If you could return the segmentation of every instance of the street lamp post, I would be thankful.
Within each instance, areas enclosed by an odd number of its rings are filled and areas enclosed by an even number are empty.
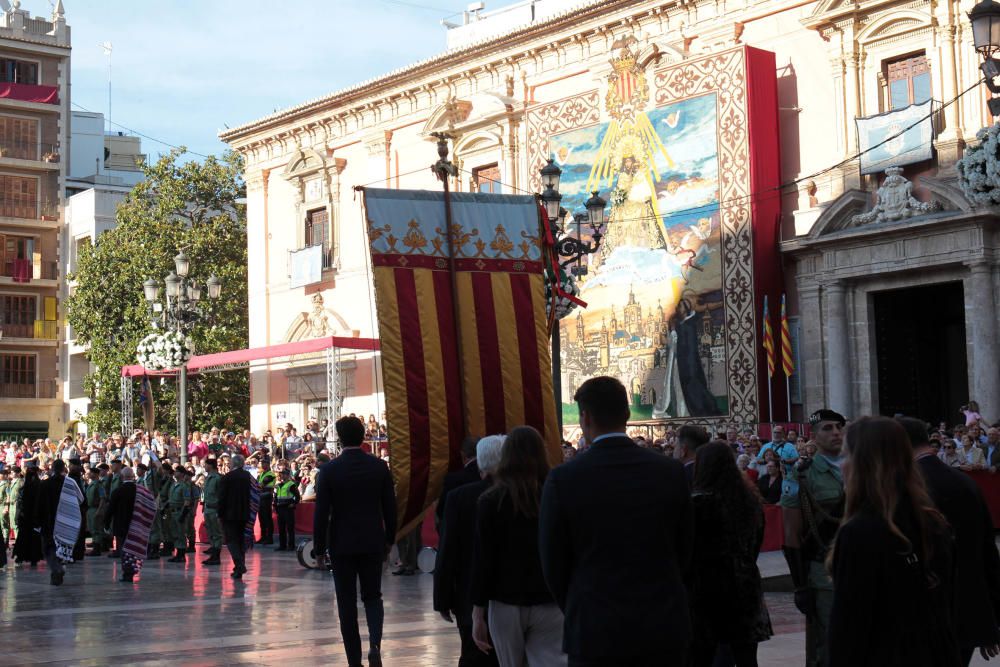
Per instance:
[[[595,190],[585,204],[586,213],[577,213],[574,217],[576,236],[570,235],[561,224],[567,213],[561,206],[562,197],[559,191],[561,170],[550,158],[540,172],[543,190],[540,196],[555,239],[555,250],[561,261],[552,269],[558,273],[552,279],[559,281],[559,270],[569,267],[570,273],[578,277],[587,274],[588,268],[582,261],[584,257],[599,251],[603,235],[606,202]],[[559,426],[561,431],[562,425],[561,348],[559,325],[556,321],[551,334],[553,389]],[[582,242],[582,228],[584,221],[590,225],[592,242]]]
[[[182,249],[174,258],[175,268],[164,279],[163,301],[159,300],[161,289],[156,279],[147,279],[143,284],[144,295],[149,307],[150,321],[153,328],[176,332],[188,338],[196,323],[207,318],[201,307],[203,288],[189,276],[190,260]],[[186,464],[188,431],[187,416],[187,366],[185,361],[178,370],[178,434],[181,464]],[[206,281],[207,295],[210,300],[217,300],[221,294],[221,282],[214,274]]]
[[[1000,61],[993,57],[1000,48],[1000,3],[993,0],[981,0],[968,14],[972,29],[975,48],[982,56],[984,61],[980,67],[985,77],[986,84],[991,93],[1000,93],[1000,86],[994,82],[994,78],[1000,75]],[[1000,98],[991,97],[988,102],[989,109],[993,116],[1000,116]]]

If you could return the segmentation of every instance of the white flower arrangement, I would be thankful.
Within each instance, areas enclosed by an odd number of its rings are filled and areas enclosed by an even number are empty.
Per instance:
[[[192,348],[191,341],[181,334],[176,332],[167,332],[165,333],[154,333],[147,336],[137,345],[137,362],[145,368],[152,370],[165,370],[179,367],[188,361],[192,354]]]
[[[956,163],[960,186],[967,197],[976,204],[988,206],[1000,204],[1000,122],[987,128],[980,129],[976,136],[980,143],[966,149],[964,157]]]
[[[564,271],[560,266],[559,271],[559,286],[563,293],[576,297],[580,294],[573,275]],[[558,320],[564,318],[577,307],[577,304],[564,296],[557,294],[555,301],[555,319]],[[553,283],[550,273],[546,272],[545,291],[546,314],[550,316],[553,303]]]

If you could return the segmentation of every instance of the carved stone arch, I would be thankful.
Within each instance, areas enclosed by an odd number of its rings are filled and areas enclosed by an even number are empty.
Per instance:
[[[297,148],[293,153],[288,163],[282,173],[282,176],[287,180],[292,180],[303,176],[321,171],[327,167],[327,162],[325,156],[319,152],[311,148],[307,149]]]
[[[500,148],[504,145],[502,135],[498,132],[482,130],[462,135],[455,143],[454,149],[455,155],[481,150],[484,148],[493,147]]]
[[[905,9],[896,9],[885,13],[875,19],[858,32],[856,39],[859,44],[865,45],[893,35],[909,32],[932,26],[931,15],[917,10]]]
[[[466,121],[471,113],[472,109],[472,103],[466,100],[461,100],[452,98],[435,109],[425,124],[422,130],[422,136],[429,137],[432,132],[446,132],[454,129],[458,125]]]
[[[295,317],[285,333],[284,342],[295,342],[328,336],[353,336],[352,331],[342,316],[333,309],[325,307],[322,295],[318,293],[312,296],[312,307],[311,311],[301,313]]]

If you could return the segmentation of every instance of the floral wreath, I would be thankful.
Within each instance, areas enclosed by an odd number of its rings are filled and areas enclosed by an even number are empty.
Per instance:
[[[551,319],[558,320],[564,318],[577,307],[579,291],[574,276],[559,266],[559,274],[558,289],[554,298],[552,293],[554,281],[548,269],[546,270],[545,291],[546,314]],[[554,319],[552,315],[552,309],[554,305],[555,311]]]
[[[179,367],[188,361],[192,355],[192,345],[190,340],[181,333],[171,331],[164,333],[153,333],[145,337],[137,347],[137,362],[148,370],[165,370]]]
[[[959,178],[959,183],[966,197],[978,205],[991,205],[1000,204],[1000,122],[987,128],[983,128],[978,131],[976,137],[979,141],[978,145],[967,148],[964,157],[955,163]]]

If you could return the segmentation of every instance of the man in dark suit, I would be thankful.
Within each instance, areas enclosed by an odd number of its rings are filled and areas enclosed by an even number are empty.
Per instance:
[[[107,531],[113,524],[115,543],[122,546],[119,550],[121,557],[121,575],[119,580],[123,582],[133,581],[134,571],[126,559],[123,548],[130,528],[136,494],[135,475],[131,468],[122,468],[121,475],[122,483],[111,495],[104,519],[104,526]]]
[[[677,434],[677,441],[674,451],[674,457],[683,464],[685,476],[689,489],[693,486],[693,482],[695,454],[697,449],[710,441],[709,433],[701,426],[685,424],[679,428]]]
[[[478,438],[470,436],[465,438],[461,445],[461,453],[463,461],[463,468],[448,472],[443,481],[442,490],[436,508],[436,519],[439,532],[441,531],[441,524],[445,516],[445,510],[448,492],[464,485],[480,481],[480,471],[477,461],[477,452]]]
[[[35,524],[41,528],[41,540],[45,559],[50,570],[50,584],[57,586],[63,583],[65,569],[62,561],[57,553],[57,547],[54,539],[55,527],[59,504],[65,480],[66,466],[62,459],[55,459],[52,463],[49,477],[40,483],[37,504],[35,508]]]
[[[246,547],[244,537],[246,525],[250,515],[250,500],[252,479],[250,473],[244,469],[245,459],[242,455],[234,455],[231,460],[231,471],[224,476],[219,485],[218,513],[223,525],[225,539],[234,565],[231,577],[239,580],[247,571],[245,564],[245,553]]]
[[[541,562],[546,581],[565,617],[563,648],[571,666],[590,667],[685,665],[692,633],[682,573],[689,563],[692,545],[692,506],[683,467],[679,462],[639,447],[624,433],[630,414],[626,389],[616,378],[595,376],[581,385],[575,395],[581,428],[590,449],[551,471],[543,489],[539,531]],[[656,567],[649,567],[650,555],[655,555]]]
[[[357,417],[344,417],[336,421],[335,428],[343,451],[336,459],[320,467],[316,483],[316,502],[313,537],[318,566],[322,570],[325,555],[329,553],[333,570],[340,626],[350,667],[360,667],[362,658],[362,648],[357,616],[357,586],[359,580],[369,633],[369,667],[382,667],[380,648],[384,616],[381,588],[381,567],[394,541],[396,529],[396,512],[393,482],[388,468],[381,460],[364,452],[361,448],[365,435],[365,425]]]
[[[484,653],[478,649],[472,637],[472,574],[476,512],[478,498],[493,484],[490,475],[499,463],[504,436],[489,436],[478,441],[475,456],[482,479],[453,489],[449,493],[435,567],[433,602],[434,608],[448,622],[456,621],[461,641],[460,667],[490,667],[498,665],[496,652]]]
[[[920,420],[904,417],[896,419],[906,431],[913,447],[916,464],[922,474],[932,499],[952,527],[955,540],[955,572],[953,609],[956,639],[962,652],[963,664],[968,664],[976,648],[988,659],[1000,654],[1000,631],[997,624],[1000,619],[1000,560],[994,540],[993,522],[988,508],[976,484],[966,475],[948,466],[937,457],[930,446],[926,424]]]

